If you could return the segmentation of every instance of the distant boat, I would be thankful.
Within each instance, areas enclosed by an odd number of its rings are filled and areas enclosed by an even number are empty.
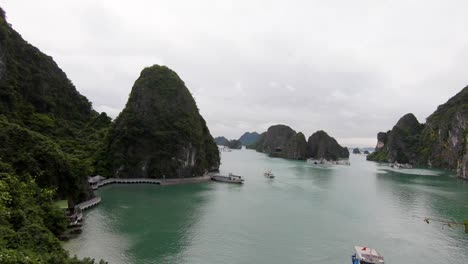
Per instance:
[[[227,152],[232,152],[232,151],[229,147],[225,146],[218,146],[220,150],[220,151]]]
[[[414,167],[410,164],[406,164],[400,163],[395,162],[395,163],[390,164],[390,167],[395,168],[401,169],[399,168],[407,169],[411,169]]]
[[[211,180],[223,182],[232,183],[238,183],[242,184],[244,181],[244,180],[241,176],[235,175],[231,173],[230,172],[228,176],[218,175],[211,176]]]
[[[307,158],[307,163],[314,165],[351,165],[350,161],[347,159],[340,159],[335,161],[331,160],[330,161],[322,158],[320,159],[315,159],[309,158],[308,160]]]
[[[352,256],[352,264],[384,264],[384,260],[382,256],[374,249],[366,247],[356,246],[354,248],[354,253]]]
[[[269,170],[265,172],[264,171],[264,176],[268,178],[273,178],[276,176],[271,172],[273,171]]]

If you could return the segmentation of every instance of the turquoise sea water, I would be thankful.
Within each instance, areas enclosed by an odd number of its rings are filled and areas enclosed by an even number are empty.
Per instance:
[[[455,178],[453,174],[442,171],[425,169],[395,170],[380,164],[365,161],[365,156],[351,155],[351,166],[315,167],[304,162],[270,158],[249,149],[229,152],[222,152],[222,172],[243,175],[246,180],[244,185],[240,185],[212,182],[190,185],[168,186],[142,185],[113,185],[104,187],[97,192],[103,199],[102,204],[86,213],[83,234],[78,238],[66,243],[65,248],[81,257],[89,256],[115,263],[245,263],[351,263],[350,257],[353,245],[361,245],[376,248],[389,264],[468,263],[468,236],[460,225],[452,228],[433,222],[427,224],[423,221],[425,217],[457,221],[468,220],[468,183]],[[269,180],[263,176],[265,169],[272,169],[277,178]]]

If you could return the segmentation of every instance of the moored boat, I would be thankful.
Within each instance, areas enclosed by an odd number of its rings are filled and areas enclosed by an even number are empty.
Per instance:
[[[223,182],[232,183],[243,183],[244,181],[244,180],[241,176],[235,175],[231,173],[230,172],[228,176],[218,175],[211,176],[211,180]]]
[[[354,248],[354,253],[352,256],[352,264],[384,264],[384,260],[382,256],[374,249],[366,247],[356,246]]]
[[[307,163],[314,165],[351,165],[349,160],[347,159],[332,160],[328,160],[321,158],[322,159],[317,159],[309,158],[308,160],[307,158]]]

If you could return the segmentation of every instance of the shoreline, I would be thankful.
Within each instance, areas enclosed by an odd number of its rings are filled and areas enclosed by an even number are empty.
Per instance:
[[[187,184],[193,184],[206,182],[211,181],[211,176],[209,173],[202,176],[187,178],[166,179],[162,180],[160,179],[142,178],[109,178],[101,181],[92,186],[93,192],[94,197],[88,200],[82,202],[76,205],[75,208],[79,208],[79,220],[76,220],[76,223],[80,223],[85,218],[82,212],[92,208],[98,205],[102,202],[102,198],[100,196],[94,195],[94,191],[106,185],[115,184],[153,184],[161,186],[169,186]],[[73,239],[73,236],[69,236],[67,240]],[[73,234],[77,235],[82,232]]]
[[[169,186],[187,184],[193,184],[206,182],[211,181],[211,176],[209,173],[202,176],[187,178],[177,178],[163,179],[141,178],[110,178],[103,180],[92,186],[93,192],[94,196],[94,191],[104,186],[112,184],[153,184],[161,186]],[[91,208],[99,204],[103,199],[99,196],[95,195],[94,197],[88,200],[82,202],[77,205],[83,211]]]
[[[90,187],[94,190],[93,191],[98,189],[106,185],[113,184],[154,184],[164,186],[184,184],[206,182],[211,180],[211,174],[204,174],[206,175],[196,177],[184,178],[174,178],[164,179],[142,178],[110,178],[100,181]]]

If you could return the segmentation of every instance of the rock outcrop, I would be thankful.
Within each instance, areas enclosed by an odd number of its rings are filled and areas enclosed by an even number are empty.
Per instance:
[[[257,142],[260,136],[261,135],[256,132],[245,132],[239,139],[240,142],[241,140],[242,145],[247,146],[251,145]]]
[[[282,155],[280,155],[280,157],[284,157],[290,159],[299,160],[303,160],[307,158],[307,145],[305,137],[303,133],[302,132],[298,132],[293,136],[291,138],[288,142],[283,151]]]
[[[229,144],[229,140],[223,136],[218,137],[214,138],[214,140],[216,144],[216,145],[223,146],[227,146]]]
[[[349,152],[347,148],[340,146],[334,138],[329,136],[326,132],[322,131],[317,131],[309,137],[308,142],[307,158],[332,160],[335,161],[339,159],[345,159],[349,158]]]
[[[419,156],[418,163],[423,165],[427,165],[435,167],[457,170],[460,178],[468,179],[467,168],[468,153],[467,148],[468,138],[468,85],[456,95],[450,99],[444,104],[440,105],[435,112],[428,117],[424,128],[420,136]]]
[[[412,114],[408,114],[401,118],[391,131],[384,133],[379,133],[377,146],[375,152],[367,156],[367,160],[378,161],[383,161],[403,163],[410,163],[416,165],[425,165],[440,168],[456,170],[461,178],[468,179],[467,170],[468,150],[467,152],[468,118],[468,86],[461,91],[444,104],[439,106],[435,112],[427,118],[426,123],[422,126]]]
[[[418,150],[419,144],[419,136],[424,126],[420,124],[413,114],[409,113],[400,118],[399,120],[392,130],[386,133],[380,132],[378,135],[378,142],[376,147],[376,151],[367,157],[368,160],[385,161],[403,163],[409,163],[413,164],[417,163]]]
[[[261,136],[255,145],[255,149],[260,152],[266,153],[272,157],[278,157],[282,158],[302,160],[306,159],[306,152],[307,144],[304,136],[302,133],[298,133],[289,127],[285,125],[275,125],[268,128],[267,132],[261,135]]]
[[[361,152],[359,148],[354,148],[353,150],[353,154],[361,154]]]
[[[242,147],[242,142],[239,140],[237,140],[233,139],[235,140],[230,140],[227,145],[230,149],[241,149]]]
[[[349,158],[349,151],[338,144],[336,140],[323,131],[318,131],[311,136],[307,142],[303,133],[294,131],[292,128],[284,125],[275,125],[268,128],[267,132],[261,134],[258,141],[248,148],[253,148],[260,152],[266,153],[272,157],[276,157],[299,160],[304,160],[308,158],[323,159],[333,161],[344,158]]]
[[[387,141],[387,133],[383,132],[379,132],[377,135],[377,144],[375,148],[375,151],[377,151],[381,149],[386,145]]]
[[[117,118],[109,134],[109,159],[113,173],[117,177],[134,178],[187,177],[198,176],[210,170],[217,170],[220,164],[219,151],[201,115],[192,96],[184,83],[175,72],[164,66],[154,65],[143,70],[133,86],[130,96],[125,108]]]

